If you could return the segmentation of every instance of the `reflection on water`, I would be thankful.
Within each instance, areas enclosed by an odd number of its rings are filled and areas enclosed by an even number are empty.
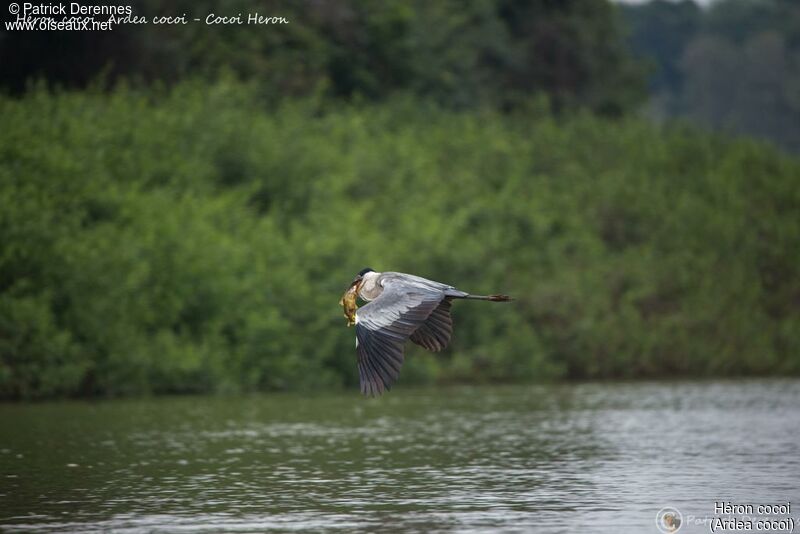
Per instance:
[[[379,400],[364,400],[355,394],[323,396],[275,395],[240,398],[177,398],[66,404],[0,405],[0,529],[4,531],[106,531],[125,532],[315,530],[367,531],[386,530],[462,531],[477,530],[655,532],[655,514],[666,505],[697,517],[713,516],[715,500],[755,503],[800,502],[800,381],[770,381],[483,387],[396,390]],[[708,526],[685,523],[681,532],[708,532]]]

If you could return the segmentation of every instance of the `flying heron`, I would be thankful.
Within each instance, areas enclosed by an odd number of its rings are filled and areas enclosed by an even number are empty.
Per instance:
[[[449,285],[408,274],[393,272],[376,272],[368,267],[357,274],[340,302],[348,319],[348,326],[356,324],[356,345],[361,392],[368,396],[381,395],[398,377],[404,357],[404,344],[408,339],[430,351],[437,352],[447,347],[451,337],[453,325],[450,312],[453,299],[469,299],[499,302],[506,302],[513,299],[505,295],[473,295]],[[355,306],[357,296],[368,303],[359,309]]]

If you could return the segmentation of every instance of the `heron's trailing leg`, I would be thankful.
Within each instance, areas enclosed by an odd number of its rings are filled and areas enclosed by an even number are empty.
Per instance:
[[[468,299],[489,301],[496,302],[508,302],[514,299],[506,295],[497,294],[491,295],[472,295],[471,294],[460,298]]]

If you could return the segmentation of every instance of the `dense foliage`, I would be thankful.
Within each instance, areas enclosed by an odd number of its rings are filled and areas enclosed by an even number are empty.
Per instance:
[[[651,91],[651,111],[658,116],[682,116],[704,125],[769,139],[795,152],[800,152],[800,3],[794,0],[721,0],[703,10],[691,0],[676,1],[656,0],[651,2],[625,6],[623,12],[631,28],[630,43],[632,52],[652,62]]]
[[[284,17],[290,24],[269,25],[207,25],[201,22],[178,25],[122,25],[109,32],[0,32],[0,87],[20,93],[31,78],[42,78],[57,86],[80,88],[91,84],[101,75],[113,83],[118,77],[145,83],[173,83],[188,76],[215,79],[223,72],[257,84],[262,96],[276,100],[287,96],[320,95],[333,99],[378,101],[399,91],[411,92],[453,108],[463,109],[487,105],[506,110],[523,105],[531,93],[547,94],[554,108],[580,107],[615,116],[638,105],[645,95],[643,72],[627,52],[616,7],[606,0],[380,0],[298,0],[276,1],[233,0],[131,0],[135,13],[140,16],[183,15],[204,20],[210,14],[229,17],[256,13]]]
[[[524,114],[462,113],[400,97],[382,105],[331,106],[311,99],[266,109],[254,90],[236,83],[205,84],[198,81],[156,94],[120,88],[109,93],[32,91],[21,99],[0,98],[0,321],[0,395],[7,398],[62,395],[251,390],[351,385],[356,381],[352,330],[346,329],[337,302],[349,279],[362,267],[413,272],[478,292],[507,292],[519,300],[509,305],[466,302],[455,305],[456,335],[450,351],[436,357],[411,347],[401,382],[427,381],[726,375],[800,373],[800,162],[755,142],[726,140],[681,127],[657,127],[635,120],[612,122],[581,114],[557,120],[532,103]]]

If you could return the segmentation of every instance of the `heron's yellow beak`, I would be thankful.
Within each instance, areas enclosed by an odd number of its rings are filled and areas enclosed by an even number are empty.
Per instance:
[[[351,326],[355,324],[355,317],[357,309],[357,305],[356,302],[361,283],[360,277],[353,281],[340,300],[339,304],[343,307],[345,319],[347,317],[347,327]]]

